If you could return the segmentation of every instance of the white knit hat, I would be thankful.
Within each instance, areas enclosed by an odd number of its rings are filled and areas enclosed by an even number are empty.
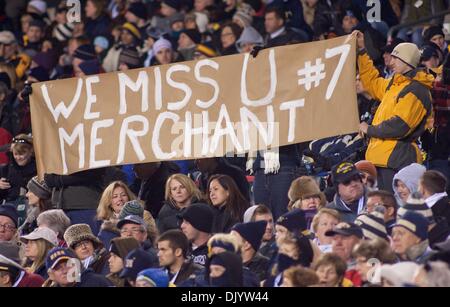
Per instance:
[[[45,1],[41,0],[31,0],[28,5],[33,7],[43,14],[46,12],[47,8],[47,3]]]
[[[395,47],[391,54],[393,56],[398,58],[409,65],[415,68],[419,65],[420,61],[421,54],[419,49],[415,44],[411,43],[401,43]]]

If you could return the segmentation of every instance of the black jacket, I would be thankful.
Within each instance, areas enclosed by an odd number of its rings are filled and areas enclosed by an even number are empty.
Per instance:
[[[157,223],[158,229],[161,234],[168,230],[173,229],[179,229],[179,220],[177,216],[177,215],[182,213],[185,209],[185,208],[181,209],[176,206],[176,205],[169,201],[165,201],[163,206],[159,212]]]
[[[104,276],[97,274],[91,269],[87,269],[82,272],[80,282],[75,285],[75,287],[113,287],[113,283]]]
[[[306,42],[305,38],[300,34],[290,29],[285,29],[281,34],[274,38],[270,38],[270,35],[268,34],[265,41],[265,48],[269,48],[291,44],[300,43]]]
[[[431,209],[432,209],[433,215],[435,217],[445,217],[450,228],[450,200],[448,196],[442,198],[437,202],[435,204]]]
[[[37,174],[35,159],[33,158],[27,165],[23,166],[19,166],[12,157],[8,165],[3,166],[0,170],[0,178],[8,178],[11,188],[7,190],[0,190],[0,197],[2,200],[13,201],[17,199],[20,195],[20,189],[22,188],[27,189],[27,185],[29,180]]]
[[[260,281],[264,280],[266,276],[270,261],[269,258],[266,257],[257,252],[252,259],[249,262],[242,264],[246,267],[252,272],[256,274],[258,277]]]
[[[243,221],[239,220],[233,218],[228,210],[226,210],[226,205],[220,208],[214,207],[213,206],[214,217],[212,231],[212,233],[226,233],[230,232],[232,227],[236,224],[241,222]]]
[[[208,247],[206,243],[198,247],[194,250],[191,250],[188,256],[188,257],[193,263],[198,265],[205,266],[208,256]]]
[[[184,282],[191,278],[196,278],[193,276],[196,276],[201,273],[203,268],[200,266],[189,261],[186,261],[182,266],[174,283],[177,286],[179,286]]]

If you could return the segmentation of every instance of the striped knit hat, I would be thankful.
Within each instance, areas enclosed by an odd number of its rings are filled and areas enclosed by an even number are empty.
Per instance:
[[[425,217],[430,224],[433,224],[434,222],[433,212],[432,211],[427,205],[419,192],[414,192],[416,193],[411,194],[408,199],[405,205],[401,206],[398,210],[397,213],[397,217],[399,218],[403,217],[406,212],[409,211],[413,211]]]
[[[53,36],[56,37],[57,40],[61,42],[64,42],[68,40],[72,37],[74,28],[76,26],[72,23],[66,23],[64,24],[59,24],[56,26],[55,27],[53,31]]]
[[[36,176],[35,176],[28,182],[27,186],[28,190],[32,192],[34,194],[41,199],[46,200],[51,198],[52,192],[50,188],[47,185],[45,181],[40,181],[38,177]]]
[[[369,213],[365,213],[358,216],[354,223],[362,228],[363,232],[364,238],[371,240],[376,238],[380,238],[388,241],[388,236],[384,219],[384,207],[377,207],[373,212]]]

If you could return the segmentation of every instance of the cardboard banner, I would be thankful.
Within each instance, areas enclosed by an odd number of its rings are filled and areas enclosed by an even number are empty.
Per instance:
[[[348,36],[325,41],[292,45],[263,50],[255,59],[250,54],[243,54],[98,75],[32,84],[33,92],[30,97],[32,126],[38,171],[40,175],[44,173],[69,174],[83,170],[108,166],[167,160],[181,160],[224,155],[230,153],[241,154],[321,138],[354,132],[358,130],[358,116],[355,81],[356,63],[355,40]]]

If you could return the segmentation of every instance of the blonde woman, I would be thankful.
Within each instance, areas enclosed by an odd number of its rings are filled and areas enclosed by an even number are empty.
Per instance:
[[[45,227],[40,227],[42,228],[37,228],[31,233],[27,235],[20,238],[21,242],[25,244],[24,251],[24,256],[26,257],[24,263],[24,267],[27,269],[28,273],[32,273],[37,274],[41,276],[46,280],[48,278],[47,271],[45,265],[45,261],[48,251],[54,247],[58,245],[57,235],[54,231],[50,229]]]
[[[171,229],[178,229],[179,225],[177,215],[191,204],[198,202],[202,200],[202,194],[193,181],[187,176],[183,174],[174,174],[166,180],[165,197],[165,203],[159,213],[158,218],[158,227],[160,234]]]
[[[321,251],[323,253],[328,253],[332,251],[332,247],[331,245],[332,241],[332,237],[325,236],[326,232],[333,229],[336,225],[340,223],[340,217],[338,211],[333,209],[323,208],[316,214],[312,222],[312,230],[315,236],[313,241]]]

